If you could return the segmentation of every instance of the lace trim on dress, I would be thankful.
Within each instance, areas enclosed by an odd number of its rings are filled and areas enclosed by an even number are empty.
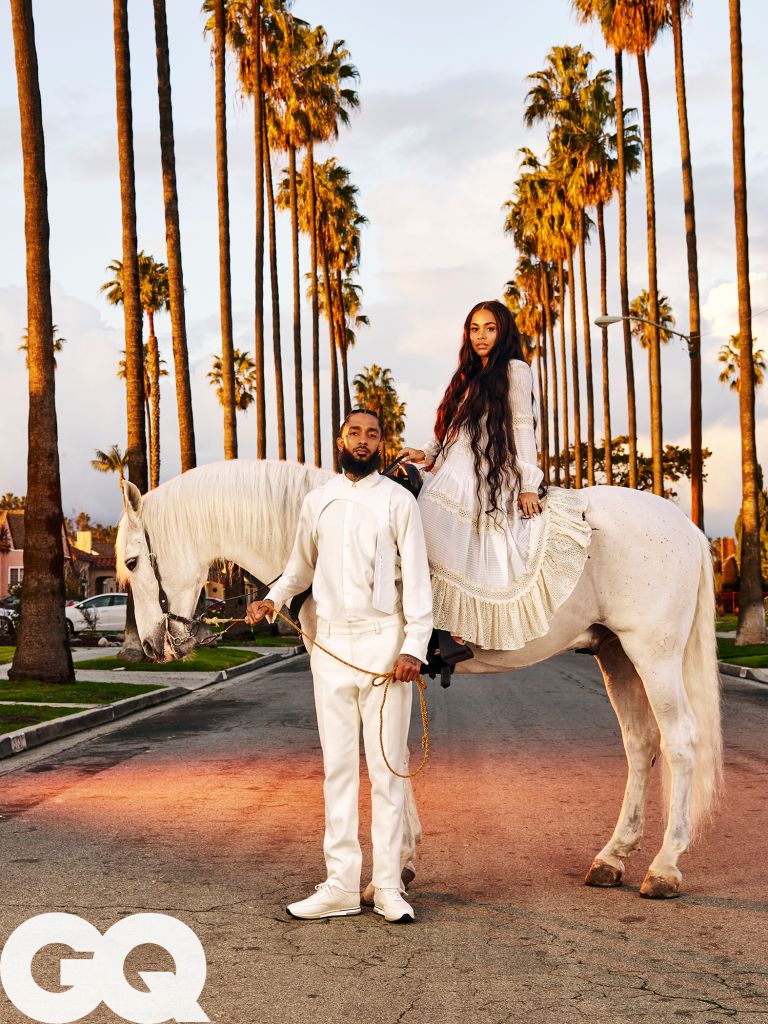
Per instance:
[[[459,502],[452,499],[443,492],[433,488],[429,494],[429,501],[440,506],[463,521],[470,523],[476,529],[480,531],[490,531],[501,527],[494,514],[485,513],[480,516],[475,515],[473,511]],[[503,513],[497,513],[500,517]]]
[[[588,554],[591,528],[584,518],[588,497],[585,491],[551,488],[544,501],[543,526],[529,560],[528,570],[503,591],[471,585],[446,564],[430,558],[433,589],[434,622],[436,628],[445,629],[486,650],[515,650],[546,633],[553,615],[572,593],[582,573]]]

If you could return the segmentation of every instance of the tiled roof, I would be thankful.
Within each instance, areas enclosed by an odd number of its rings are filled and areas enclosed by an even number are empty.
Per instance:
[[[24,510],[2,510],[0,513],[0,527],[6,525],[9,531],[13,547],[18,550],[23,550],[25,537],[24,520]]]

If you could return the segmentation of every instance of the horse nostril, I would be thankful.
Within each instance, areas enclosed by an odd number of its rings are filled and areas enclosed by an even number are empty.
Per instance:
[[[145,655],[149,658],[154,659],[155,657],[155,652],[152,644],[150,640],[145,640],[142,645],[144,650]]]

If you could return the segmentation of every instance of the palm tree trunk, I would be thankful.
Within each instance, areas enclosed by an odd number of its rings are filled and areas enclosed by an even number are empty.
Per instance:
[[[127,416],[127,448],[129,478],[142,492],[147,490],[147,458],[144,425],[143,346],[142,342],[143,312],[140,300],[136,219],[136,206],[129,46],[127,0],[114,0],[114,35],[116,78],[116,97],[122,226],[122,275],[125,334]]]
[[[160,370],[159,349],[157,339],[155,335],[153,314],[148,312],[149,327],[148,348],[148,372],[150,384],[150,394],[151,416],[152,420],[150,438],[150,488],[154,489],[159,485],[160,467]]]
[[[618,190],[619,210],[619,257],[620,289],[626,375],[628,417],[628,462],[629,486],[634,488],[638,487],[636,402],[631,329],[629,319],[629,298],[628,287],[626,173],[624,146],[623,68],[622,51],[617,49],[615,53],[616,111],[617,137]]]
[[[602,356],[603,423],[604,435],[604,463],[605,481],[607,485],[613,485],[612,448],[612,438],[610,398],[608,329],[605,325],[601,330],[602,336],[601,352]],[[607,313],[607,264],[604,217],[604,207],[601,202],[597,208],[598,233],[600,252],[601,313],[604,317]]]
[[[302,363],[301,324],[301,311],[298,210],[296,157],[295,147],[291,146],[289,152],[290,211],[291,219],[293,275],[293,341],[295,400],[297,461],[301,463],[305,462]]]
[[[580,401],[580,380],[578,354],[577,333],[576,297],[573,252],[573,246],[569,245],[568,249],[569,287],[569,304],[572,370],[573,410],[574,440],[574,485],[579,490],[582,486],[581,436]]]
[[[342,389],[344,416],[348,415],[352,407],[348,370],[348,348],[346,332],[346,312],[344,306],[344,297],[341,271],[337,269],[335,273],[335,286],[338,316],[338,333],[340,357],[342,370]]]
[[[333,441],[332,445],[334,470],[339,472],[338,455],[335,440],[339,436],[340,424],[339,382],[336,334],[333,293],[328,253],[321,237],[319,242],[323,267],[323,277],[325,304],[328,323],[329,344],[330,350],[329,354],[331,378],[331,434]]]
[[[322,463],[321,452],[320,387],[319,352],[319,290],[317,234],[317,203],[314,164],[314,152],[313,143],[310,138],[307,149],[307,160],[309,175],[311,262],[312,320],[312,349],[314,460],[316,466],[320,467]],[[332,439],[332,448],[335,449],[335,439]]]
[[[549,411],[550,407],[547,356],[547,337],[552,335],[551,310],[551,300],[549,284],[549,264],[541,263],[543,306],[543,331],[540,349],[542,373],[542,384],[540,414],[541,422],[541,443],[545,484],[549,484],[551,480],[549,433]]]
[[[11,10],[20,115],[24,189],[28,325],[29,405],[28,419],[27,490],[24,555],[23,608],[16,648],[8,678],[15,681],[34,680],[47,683],[74,683],[75,676],[66,634],[64,567],[64,520],[62,507],[55,396],[55,363],[53,343],[49,250],[49,230],[44,135],[32,6],[32,0],[11,0]]]
[[[195,467],[196,455],[184,300],[184,292],[175,160],[168,35],[165,0],[154,0],[161,156],[166,233],[170,313],[176,386],[182,472]]]
[[[264,164],[267,194],[267,200],[272,317],[273,353],[275,377],[278,447],[278,459],[286,460],[285,416],[280,321],[278,269],[277,264],[275,210],[271,160],[265,114],[263,128]]]
[[[552,397],[553,452],[554,470],[554,486],[560,486],[561,475],[560,471],[561,461],[559,426],[559,407],[557,363],[553,321],[550,313],[548,320],[549,349],[550,359],[550,393]],[[562,292],[561,294],[561,309],[562,307]],[[547,286],[547,298],[549,290]]]
[[[691,518],[700,529],[704,529],[702,435],[702,383],[700,329],[700,308],[694,192],[687,109],[682,30],[681,5],[680,0],[672,0],[671,7],[675,59],[675,72],[680,140],[689,290],[689,345],[691,386],[690,409],[691,477]]]
[[[653,480],[653,493],[663,496],[663,451],[661,367],[657,269],[655,200],[650,100],[645,55],[639,52],[637,59],[641,87],[646,195],[649,294],[649,317],[655,326],[650,328],[650,362],[651,382],[650,395]]]
[[[236,459],[238,455],[234,376],[234,355],[231,286],[231,264],[228,169],[226,103],[226,51],[225,0],[214,0],[214,36],[216,147],[218,216],[220,311],[222,347],[222,402],[224,414],[224,459]]]
[[[740,0],[729,0],[732,95],[732,131],[739,329],[739,394],[742,471],[742,530],[739,599],[740,608],[736,640],[737,645],[764,643],[766,638],[761,572],[760,542],[759,488],[755,428],[755,385],[753,355],[749,269],[747,200]]]
[[[565,316],[565,296],[564,263],[563,259],[558,259],[559,307],[561,376],[562,451],[563,483],[564,488],[570,488],[570,462],[568,383],[566,345]]]
[[[545,416],[546,405],[544,393],[544,375],[542,361],[543,346],[545,342],[545,330],[542,319],[542,326],[536,335],[536,349],[535,353],[537,374],[539,409],[539,423],[541,443],[541,463],[545,481],[548,479],[547,466]]]
[[[586,272],[586,246],[585,215],[583,211],[580,220],[579,247],[582,317],[584,341],[586,390],[587,406],[587,485],[592,487],[595,482],[594,453],[595,444],[594,431],[594,400],[592,358],[588,287]]]
[[[262,24],[260,0],[253,3],[251,34],[253,43],[254,61],[253,79],[255,164],[255,349],[254,357],[256,381],[256,414],[257,458],[266,459],[266,414],[264,336],[264,165],[262,125],[263,117],[263,98],[261,76],[262,50]]]

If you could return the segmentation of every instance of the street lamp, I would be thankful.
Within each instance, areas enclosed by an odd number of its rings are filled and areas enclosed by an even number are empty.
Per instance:
[[[627,320],[646,324],[658,328],[663,331],[681,338],[686,342],[690,357],[693,358],[694,352],[690,336],[673,330],[667,326],[633,315],[622,316],[614,315],[602,315],[594,319],[594,324],[602,328]]]
[[[703,468],[702,445],[702,425],[700,383],[698,388],[694,388],[694,380],[700,372],[692,366],[691,411],[690,415],[691,427],[691,478],[692,514],[697,526],[703,530]],[[681,338],[686,342],[690,360],[700,359],[700,350],[698,344],[693,342],[690,336],[673,330],[668,327],[634,315],[623,316],[606,314],[595,318],[594,323],[603,329],[625,320],[644,323]]]

